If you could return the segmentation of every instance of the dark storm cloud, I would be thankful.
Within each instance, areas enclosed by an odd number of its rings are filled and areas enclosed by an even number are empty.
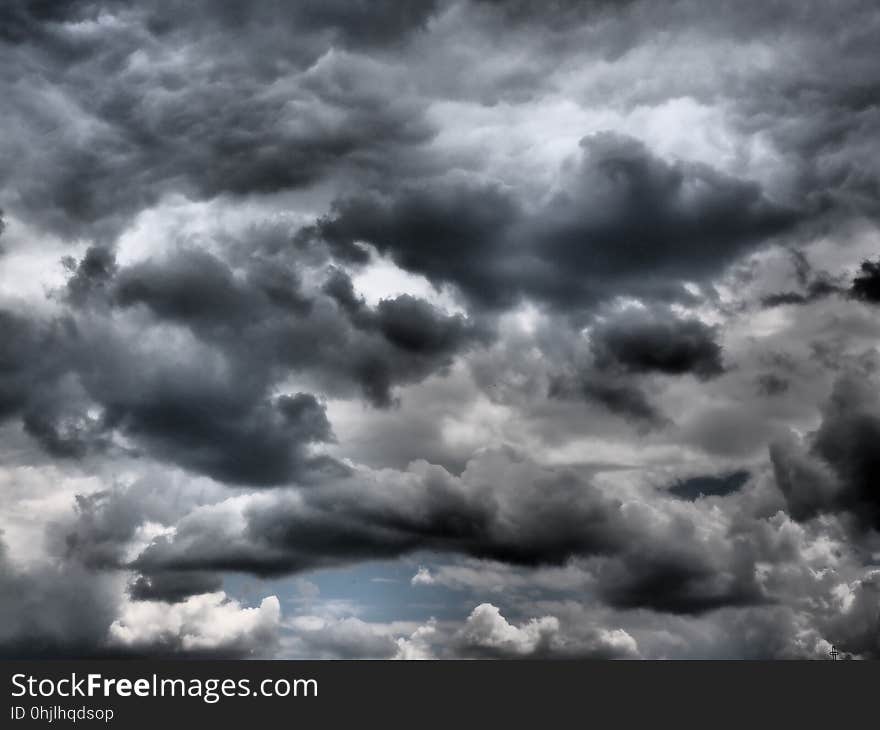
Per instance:
[[[54,380],[63,367],[52,357],[44,357],[48,353],[52,354],[64,338],[63,326],[59,323],[43,324],[17,312],[0,309],[0,324],[4,345],[0,353],[0,419],[8,418],[22,410],[36,394],[44,382]]]
[[[21,418],[26,432],[38,440],[49,453],[61,457],[80,457],[108,445],[113,432],[125,433],[151,455],[227,482],[265,485],[315,478],[326,472],[338,475],[346,469],[330,458],[311,454],[309,446],[334,440],[323,406],[310,394],[281,395],[272,399],[265,394],[268,382],[241,372],[214,368],[209,371],[189,363],[144,363],[124,342],[100,333],[96,339],[68,321],[48,326],[6,313],[4,317],[5,332],[13,346],[7,349],[2,382],[4,416]]]
[[[4,344],[0,358],[0,420],[20,420],[25,432],[41,444],[48,454],[58,458],[80,458],[92,452],[104,450],[108,445],[102,419],[88,412],[87,404],[82,403],[80,388],[70,377],[72,351],[71,344],[76,335],[73,321],[65,317],[44,321],[15,311],[0,310],[0,331]]]
[[[103,451],[111,446],[103,418],[91,416],[87,413],[67,413],[47,403],[44,407],[37,406],[29,408],[22,417],[22,424],[25,432],[37,441],[48,454],[57,458],[81,459],[91,453]]]
[[[283,13],[278,13],[279,5],[273,0],[255,0],[244,5],[225,4],[218,8],[210,2],[191,2],[182,7],[171,0],[159,0],[147,4],[148,24],[159,35],[175,32],[178,23],[186,29],[189,24],[195,26],[214,25],[229,33],[236,32],[255,33],[277,25],[289,34],[308,32],[320,34],[320,40],[326,44],[362,47],[394,45],[422,28],[440,3],[435,0],[422,0],[402,6],[393,0],[381,0],[369,2],[362,0],[304,0],[284,9]]]
[[[24,571],[10,563],[5,543],[0,540],[0,658],[87,657],[103,654],[103,637],[115,614],[113,592],[109,581],[86,570],[75,562]]]
[[[219,591],[222,587],[223,581],[219,575],[208,572],[201,573],[197,572],[177,573],[168,571],[154,575],[138,575],[130,584],[128,588],[130,597],[134,600],[140,601],[155,600],[170,603],[176,603],[194,595]]]
[[[51,38],[56,27],[60,24],[90,15],[90,5],[94,5],[88,0],[74,0],[65,3],[43,2],[28,0],[12,0],[4,4],[0,16],[0,36],[3,40],[15,43],[24,43]]]
[[[342,310],[348,314],[353,325],[359,330],[378,332],[392,345],[402,352],[431,357],[448,357],[465,347],[468,342],[488,341],[491,333],[487,325],[471,321],[459,314],[450,316],[443,313],[426,301],[408,294],[399,295],[393,299],[381,299],[374,309],[370,309],[361,297],[356,296],[351,278],[343,272],[336,270],[331,273],[321,290],[335,301]]]
[[[816,281],[810,283],[804,293],[792,291],[769,295],[761,299],[762,304],[767,307],[774,307],[784,305],[794,305],[807,304],[832,295],[841,293],[841,289],[836,284],[825,281]]]
[[[339,201],[319,226],[322,236],[337,248],[367,241],[403,268],[425,276],[435,285],[454,284],[472,303],[490,308],[508,306],[524,297],[566,309],[592,304],[616,294],[688,298],[680,286],[686,280],[701,280],[721,270],[723,266],[768,237],[783,232],[797,222],[799,216],[766,200],[758,184],[729,177],[703,164],[664,162],[635,139],[605,132],[582,139],[580,162],[566,174],[564,188],[531,214],[513,193],[492,185],[441,183],[428,188],[406,188],[389,196],[375,195]]]
[[[802,521],[827,512],[848,514],[855,523],[864,528],[880,529],[880,499],[875,480],[880,464],[876,446],[880,433],[880,407],[875,384],[862,376],[847,374],[838,379],[830,399],[823,410],[823,420],[818,430],[812,437],[807,451],[796,444],[784,442],[776,443],[770,448],[777,481],[793,517]]]
[[[837,383],[823,414],[823,422],[815,437],[814,452],[832,466],[844,485],[844,489],[840,496],[842,502],[862,524],[880,529],[880,492],[877,488],[876,476],[880,471],[880,455],[876,447],[880,433],[880,402],[875,383],[854,378],[844,377]]]
[[[860,273],[854,278],[850,289],[850,293],[854,298],[871,303],[876,303],[880,302],[880,262],[864,261],[860,266]]]
[[[123,308],[144,304],[157,318],[188,324],[195,330],[221,329],[239,331],[262,318],[272,316],[306,314],[311,306],[309,298],[303,293],[297,272],[291,267],[280,267],[267,260],[256,259],[250,262],[244,275],[237,277],[228,264],[213,254],[193,248],[177,251],[170,260],[162,261],[155,259],[125,267],[114,280],[111,294],[113,302]],[[73,278],[68,285],[76,282]]]
[[[39,222],[64,236],[113,235],[128,218],[172,191],[201,198],[268,193],[308,186],[339,170],[360,174],[386,168],[432,137],[418,102],[401,93],[392,79],[393,68],[374,58],[358,58],[343,49],[327,52],[337,40],[354,47],[389,42],[420,26],[431,12],[430,3],[409,8],[313,3],[298,4],[277,23],[278,6],[270,2],[221,11],[213,5],[123,4],[75,4],[62,11],[17,2],[5,10],[8,45],[2,51],[8,72],[1,78],[11,111],[0,157],[17,171],[0,179],[14,215]],[[50,148],[39,140],[51,134]],[[184,56],[197,62],[175,63]]]
[[[491,329],[460,315],[449,315],[410,294],[383,300],[372,308],[355,295],[350,279],[340,271],[333,273],[322,291],[305,291],[294,260],[251,251],[235,268],[214,253],[185,247],[166,257],[120,267],[106,248],[90,247],[80,261],[64,260],[71,273],[62,297],[80,313],[49,324],[10,312],[2,315],[8,344],[0,384],[0,414],[21,417],[26,431],[55,456],[80,457],[109,447],[114,433],[126,434],[137,450],[223,481],[265,486],[346,472],[338,461],[310,453],[310,446],[335,440],[322,406],[309,394],[270,396],[274,384],[292,370],[305,373],[324,389],[349,394],[354,386],[374,405],[388,408],[393,402],[393,388],[445,370],[459,354],[489,340]],[[139,317],[148,312],[148,322],[180,326],[197,338],[178,354],[166,356],[111,323],[114,311]],[[350,303],[340,298],[339,286],[349,293]]]
[[[120,271],[111,289],[111,300],[120,307],[147,306],[155,317],[186,326],[197,336],[253,372],[286,368],[314,373],[326,388],[338,390],[351,383],[357,384],[366,398],[376,406],[387,407],[392,403],[394,386],[418,381],[449,366],[456,355],[489,340],[490,329],[460,315],[448,315],[424,301],[408,295],[382,300],[372,309],[356,296],[350,280],[342,271],[332,272],[321,293],[306,294],[300,290],[299,275],[290,263],[255,258],[247,262],[242,275],[237,276],[226,263],[203,251],[182,251],[166,261],[137,264]]]
[[[381,477],[381,483],[365,483],[357,478],[338,485],[253,507],[246,512],[247,528],[239,540],[231,544],[222,534],[222,522],[215,525],[209,513],[181,522],[173,539],[158,539],[134,563],[140,570],[171,569],[235,570],[267,575],[297,572],[312,568],[374,558],[398,556],[419,549],[457,552],[521,564],[561,563],[576,552],[603,552],[619,540],[619,506],[570,472],[541,469],[508,453],[486,454],[458,479],[441,468],[422,463],[415,472]],[[517,494],[506,493],[496,481],[495,469],[510,469],[509,479],[519,486]]]
[[[422,464],[408,474],[377,473],[381,483],[355,478],[336,486],[255,502],[244,510],[247,526],[243,532],[229,533],[225,507],[196,511],[178,523],[174,535],[156,539],[130,566],[147,574],[188,571],[234,571],[266,576],[289,574],[372,559],[394,558],[420,550],[469,556],[519,566],[563,565],[575,556],[593,559],[601,595],[614,606],[684,614],[699,614],[722,607],[756,604],[769,600],[753,578],[757,552],[748,537],[726,536],[715,542],[701,535],[693,515],[657,521],[649,512],[630,512],[572,471],[540,467],[506,451],[475,457],[459,479],[439,467]]]
[[[617,367],[633,373],[659,373],[669,375],[692,374],[703,380],[719,375],[724,371],[721,346],[717,342],[717,331],[696,319],[682,319],[667,311],[653,311],[637,309],[629,309],[624,312],[601,322],[590,331],[591,346],[598,366],[603,369]]]
[[[355,382],[367,399],[378,407],[390,406],[394,386],[418,381],[449,366],[456,355],[489,340],[490,329],[460,315],[448,315],[424,301],[408,295],[382,300],[373,309],[355,295],[350,279],[338,269],[331,273],[321,292],[303,293],[294,263],[256,257],[247,261],[238,277],[224,261],[202,251],[181,251],[166,261],[137,264],[120,271],[111,289],[111,300],[120,307],[146,305],[157,318],[178,323],[250,370],[287,368],[315,372],[331,390]]]
[[[318,233],[335,250],[350,248],[363,241],[373,244],[380,252],[389,254],[400,267],[425,275],[434,284],[452,282],[478,301],[494,304],[508,303],[518,292],[500,290],[494,267],[504,257],[508,257],[512,270],[516,268],[516,250],[503,239],[521,215],[517,202],[506,192],[494,186],[465,183],[446,185],[441,183],[430,187],[405,190],[388,199],[378,194],[338,201],[329,215],[318,223]]]
[[[595,403],[612,413],[634,422],[640,426],[659,427],[669,422],[636,384],[622,380],[610,380],[602,374],[588,372],[577,376],[557,376],[552,379],[548,393],[549,397],[561,400],[577,399]]]
[[[608,603],[619,608],[650,608],[657,611],[675,614],[700,614],[724,607],[760,604],[767,600],[754,578],[754,560],[747,556],[723,568],[702,557],[679,555],[670,552],[668,545],[654,545],[656,551],[629,555],[620,560],[611,560],[601,568],[599,574],[600,592]]]
[[[114,252],[108,248],[101,246],[90,246],[80,261],[68,255],[62,259],[62,264],[72,274],[67,282],[67,296],[70,302],[76,305],[81,305],[87,302],[93,294],[99,294],[116,273],[117,267]]]
[[[347,470],[335,460],[312,452],[312,446],[335,441],[322,404],[307,393],[268,395],[272,382],[265,367],[251,367],[247,360],[209,367],[185,356],[182,360],[145,358],[139,343],[130,341],[98,320],[82,320],[78,326],[69,321],[48,350],[32,350],[37,345],[25,327],[20,336],[21,359],[30,353],[35,359],[6,370],[11,392],[7,408],[21,416],[25,430],[55,456],[79,457],[108,446],[115,432],[133,440],[133,450],[227,482],[266,486],[293,481],[310,481],[326,474],[341,475]],[[197,303],[197,316],[203,315],[202,300],[183,300]]]
[[[211,382],[192,373],[186,374],[193,379],[176,378],[172,381],[161,380],[136,393],[119,393],[103,400],[108,424],[134,437],[156,458],[169,461],[224,482],[268,486],[294,481],[312,481],[324,473],[337,475],[346,473],[346,468],[329,457],[309,455],[308,445],[330,441],[333,437],[322,405],[310,394],[283,395],[273,400],[255,400],[246,390],[238,391],[223,380]]]

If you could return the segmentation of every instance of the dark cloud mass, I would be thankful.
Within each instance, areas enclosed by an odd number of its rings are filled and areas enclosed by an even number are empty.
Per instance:
[[[138,2],[9,0],[0,11],[0,657],[599,658],[826,658],[833,645],[847,658],[878,658],[880,367],[880,245],[880,13],[875,2],[531,2],[524,0]]]
[[[566,174],[566,187],[534,211],[527,211],[525,202],[494,185],[443,185],[425,189],[413,188],[338,202],[332,214],[319,224],[320,234],[337,247],[367,241],[406,269],[423,275],[436,284],[453,284],[477,306],[503,307],[525,297],[559,308],[593,304],[613,293],[669,297],[683,280],[702,279],[718,271],[735,256],[797,223],[798,215],[767,200],[757,184],[728,177],[704,165],[671,164],[656,157],[639,141],[618,134],[602,133],[581,139],[580,159]]]
[[[591,343],[599,367],[605,368],[617,366],[631,372],[653,372],[670,375],[680,375],[691,373],[700,378],[711,378],[723,372],[721,347],[716,341],[713,330],[698,320],[679,319],[667,313],[654,313],[635,310],[627,312],[608,321],[600,323],[591,333]]]
[[[880,262],[863,261],[861,265],[859,274],[852,280],[851,293],[855,298],[872,303],[880,302]]]
[[[825,512],[840,512],[846,514],[860,527],[877,529],[880,525],[880,504],[875,479],[878,467],[875,445],[880,429],[880,407],[875,382],[848,373],[840,378],[823,410],[823,420],[807,446],[788,442],[774,444],[771,450],[777,481],[785,496],[793,516],[799,519],[809,519]]]
[[[608,380],[596,373],[584,373],[574,377],[558,376],[551,381],[548,395],[552,398],[563,399],[583,399],[597,404],[609,412],[622,417],[642,426],[655,427],[664,425],[666,419],[637,386],[625,381]]]

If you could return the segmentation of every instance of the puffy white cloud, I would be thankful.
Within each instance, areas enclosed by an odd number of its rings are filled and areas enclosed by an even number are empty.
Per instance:
[[[519,655],[528,655],[542,648],[547,649],[552,647],[559,632],[559,620],[551,615],[531,620],[519,627],[510,624],[501,614],[500,610],[492,604],[483,603],[472,610],[460,632],[460,637],[464,645],[469,648],[494,650],[502,654]]]
[[[426,567],[420,566],[417,571],[412,577],[410,581],[411,585],[415,586],[424,585],[432,585],[436,582],[434,577]]]
[[[109,627],[110,644],[134,650],[148,650],[152,652],[178,652],[229,655],[263,656],[272,654],[277,644],[281,613],[280,604],[276,596],[269,596],[263,599],[258,607],[245,607],[222,592],[191,596],[181,603],[171,604],[155,601],[129,601],[123,606],[119,616]]]
[[[425,624],[417,628],[407,637],[401,637],[397,639],[398,649],[394,659],[407,660],[427,660],[436,658],[432,644],[438,633],[436,620],[432,619]]]

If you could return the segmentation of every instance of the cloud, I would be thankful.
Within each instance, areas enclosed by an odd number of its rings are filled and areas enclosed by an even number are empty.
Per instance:
[[[455,285],[474,305],[491,308],[510,306],[523,297],[564,309],[592,305],[614,294],[648,295],[666,298],[683,296],[682,283],[718,273],[726,263],[768,237],[784,231],[797,222],[799,216],[766,200],[758,184],[729,177],[705,165],[670,163],[655,156],[639,141],[610,132],[582,138],[579,159],[564,175],[565,186],[532,213],[516,196],[492,184],[454,183],[433,185],[430,189],[405,188],[388,196],[378,195],[337,201],[331,214],[319,223],[318,233],[336,249],[365,240],[404,269],[422,275],[436,285]],[[638,223],[628,212],[636,199],[641,207]],[[713,245],[694,245],[705,238]]]
[[[709,532],[702,529],[700,513],[680,512],[675,499],[652,510],[611,498],[575,470],[542,467],[510,451],[486,452],[471,460],[459,478],[439,467],[417,462],[405,473],[363,471],[349,479],[311,490],[235,498],[197,508],[176,522],[174,532],[157,536],[129,565],[146,575],[187,571],[234,571],[266,576],[291,574],[374,559],[392,559],[421,550],[486,559],[518,566],[563,566],[575,558],[590,558],[600,594],[612,605],[694,615],[725,606],[760,604],[769,599],[754,575],[758,552],[748,538],[735,536],[730,524],[721,523]]]
[[[5,63],[30,83],[7,88],[14,101],[0,155],[18,160],[19,175],[0,181],[16,214],[65,235],[96,234],[107,239],[120,230],[126,219],[173,191],[203,199],[224,195],[264,194],[308,187],[334,172],[356,174],[381,168],[433,136],[418,100],[400,92],[394,65],[342,48],[327,50],[334,38],[357,46],[370,35],[390,39],[419,26],[430,11],[429,5],[409,13],[389,8],[362,13],[363,23],[353,23],[354,12],[310,3],[291,14],[297,19],[275,24],[269,3],[258,3],[244,11],[216,13],[207,5],[195,5],[184,13],[176,8],[174,25],[167,23],[173,10],[161,1],[142,5],[75,4],[65,12],[39,14],[17,2],[11,14],[12,43],[4,53]],[[28,40],[39,38],[40,73],[32,72]],[[52,146],[39,145],[41,134],[57,129]],[[111,79],[100,71],[107,63],[117,68]],[[276,66],[265,61],[269,47],[278,58]],[[65,74],[74,58],[78,73]]]
[[[773,444],[771,451],[777,482],[785,497],[791,514],[798,519],[809,519],[819,514],[840,512],[848,514],[858,526],[877,529],[880,524],[880,510],[872,484],[877,465],[872,445],[880,431],[880,406],[873,381],[852,372],[839,377],[823,412],[822,423],[805,448],[790,441]]]
[[[281,11],[274,0],[243,4],[12,0],[0,6],[0,191],[3,270],[0,276],[0,651],[4,656],[591,657],[826,657],[832,643],[852,657],[876,657],[876,568],[880,507],[873,484],[880,422],[877,302],[878,137],[876,3],[858,0],[825,5],[573,2],[448,0],[403,4],[305,0]],[[250,603],[252,577],[289,599],[299,612],[281,619],[279,598]]]
[[[456,636],[460,651],[466,655],[489,657],[518,658],[549,656],[588,656],[594,658],[635,658],[639,656],[637,642],[623,629],[610,630],[598,629],[585,641],[582,637],[577,643],[560,632],[560,621],[554,615],[534,618],[519,626],[511,625],[495,605],[483,603],[474,608]]]
[[[460,478],[437,466],[416,462],[407,473],[361,471],[358,477],[314,490],[255,501],[244,507],[245,531],[239,533],[237,515],[242,506],[234,501],[198,510],[179,522],[173,537],[158,537],[132,564],[139,570],[238,570],[268,575],[289,573],[372,558],[395,557],[421,549],[450,551],[522,564],[561,563],[573,554],[601,552],[611,549],[623,539],[618,504],[572,472],[543,468],[510,451],[486,452],[470,461]]]
[[[184,326],[200,339],[256,372],[272,367],[311,371],[322,386],[340,388],[353,381],[376,407],[390,406],[393,386],[419,380],[448,367],[456,355],[487,341],[491,333],[478,323],[457,314],[449,315],[423,300],[406,294],[380,301],[373,309],[357,298],[349,277],[338,270],[332,271],[321,292],[302,292],[296,257],[267,257],[258,252],[245,259],[243,281],[228,263],[202,251],[180,250],[163,263],[149,262],[121,269],[112,287],[111,300],[123,308],[144,304],[157,319]],[[273,377],[271,369],[264,377]]]
[[[199,594],[218,593],[222,587],[222,579],[219,575],[207,572],[203,573],[181,573],[165,572],[154,575],[139,575],[130,583],[128,591],[132,601],[162,601],[166,603],[179,603]]]
[[[632,421],[641,426],[652,428],[663,426],[668,421],[637,385],[630,382],[607,378],[601,374],[587,371],[576,376],[561,375],[552,378],[548,394],[552,398],[562,399],[575,398],[595,402],[611,413]]]
[[[275,650],[280,606],[274,596],[264,599],[258,609],[243,608],[221,592],[190,595],[198,591],[198,577],[187,581],[185,588],[172,597],[174,604],[158,600],[158,591],[149,596],[150,600],[129,600],[124,594],[122,576],[96,570],[73,553],[54,563],[21,567],[11,564],[4,544],[0,541],[0,587],[3,591],[0,605],[3,627],[0,637],[0,656],[21,658],[121,657],[163,654],[187,656],[266,656]],[[163,599],[173,592],[167,575],[162,577]]]
[[[107,628],[115,615],[116,599],[112,577],[93,574],[75,562],[56,565],[49,564],[25,569],[11,562],[4,542],[0,542],[0,645],[0,655],[9,658],[78,657],[99,655],[106,650],[104,641]]]
[[[669,375],[691,374],[704,379],[718,376],[724,371],[721,346],[717,342],[714,330],[696,319],[681,319],[668,312],[653,312],[632,308],[600,323],[591,330],[590,336],[593,353],[600,368],[618,368],[635,373],[657,373]]]
[[[222,591],[192,596],[181,602],[170,605],[151,601],[136,601],[124,605],[119,616],[109,627],[109,644],[131,650],[173,654],[180,652],[216,656],[263,656],[271,652],[276,643],[280,617],[280,604],[275,596],[265,597],[257,608],[242,608],[237,601],[228,599]]]
[[[410,581],[411,585],[415,586],[428,585],[432,585],[436,582],[428,569],[423,566],[420,566],[416,573],[412,577]]]
[[[334,618],[305,614],[284,620],[288,633],[284,641],[286,655],[341,659],[372,658],[414,660],[468,658],[499,658],[516,659],[551,658],[637,658],[639,654],[636,640],[623,629],[608,630],[597,626],[572,635],[561,629],[559,620],[553,616],[531,619],[518,626],[508,622],[497,607],[486,602],[477,606],[462,620],[439,621],[432,618],[424,623],[400,622],[386,623],[365,621],[355,617]]]
[[[394,388],[447,370],[457,356],[490,340],[490,329],[461,315],[449,315],[421,299],[406,294],[349,312],[329,295],[304,292],[289,261],[276,266],[256,252],[245,258],[243,274],[212,253],[183,248],[164,261],[154,259],[119,267],[105,250],[92,247],[71,270],[64,296],[74,307],[70,314],[47,322],[11,311],[2,313],[11,341],[0,382],[0,415],[21,419],[27,432],[54,456],[76,458],[115,447],[121,437],[152,456],[229,483],[268,486],[345,473],[345,466],[314,448],[336,441],[322,404],[312,393],[279,393],[279,383],[291,369],[304,372],[314,386],[348,395],[355,387],[376,407],[391,407]]]
[[[853,279],[850,292],[853,297],[871,303],[880,301],[880,263],[865,261],[860,264],[860,273]]]
[[[308,615],[301,615],[289,619],[284,626],[293,634],[287,638],[287,651],[296,656],[315,658],[361,659],[392,659],[398,651],[398,644],[391,630],[384,626],[375,626],[356,617],[330,618]]]

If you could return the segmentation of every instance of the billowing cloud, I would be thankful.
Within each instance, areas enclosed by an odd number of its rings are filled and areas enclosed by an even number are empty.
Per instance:
[[[880,263],[868,261],[863,261],[860,266],[860,272],[853,280],[851,288],[851,292],[853,296],[864,301],[872,303],[880,301]]]
[[[601,323],[591,331],[591,343],[598,365],[602,368],[618,367],[629,372],[680,375],[690,373],[701,378],[710,378],[723,372],[722,354],[712,329],[698,320],[679,319],[666,313],[653,313],[640,310],[628,310],[616,317]]]
[[[880,405],[873,380],[849,373],[839,379],[824,410],[821,426],[812,437],[809,448],[785,442],[774,445],[771,451],[779,485],[785,495],[793,516],[804,520],[825,512],[845,512],[861,526],[876,529],[880,526],[880,514],[873,479],[877,466],[873,445],[880,430]]]
[[[136,601],[124,606],[120,615],[110,626],[108,643],[129,649],[172,654],[179,652],[210,655],[234,655],[263,654],[276,643],[280,611],[279,601],[275,596],[265,597],[258,608],[243,608],[235,601],[229,600],[221,593],[203,593],[170,606],[150,601]]]
[[[766,200],[757,184],[726,176],[704,165],[672,164],[655,157],[636,139],[605,133],[581,139],[579,159],[564,173],[566,186],[533,212],[523,202],[498,186],[449,183],[427,189],[404,189],[389,196],[376,195],[337,202],[331,215],[319,223],[318,233],[335,246],[368,242],[403,268],[422,275],[435,284],[454,284],[475,306],[505,307],[525,297],[556,307],[595,304],[613,293],[683,298],[682,282],[705,278],[761,240],[785,230],[797,221],[797,215]],[[640,210],[637,221],[629,212],[636,200]]]

